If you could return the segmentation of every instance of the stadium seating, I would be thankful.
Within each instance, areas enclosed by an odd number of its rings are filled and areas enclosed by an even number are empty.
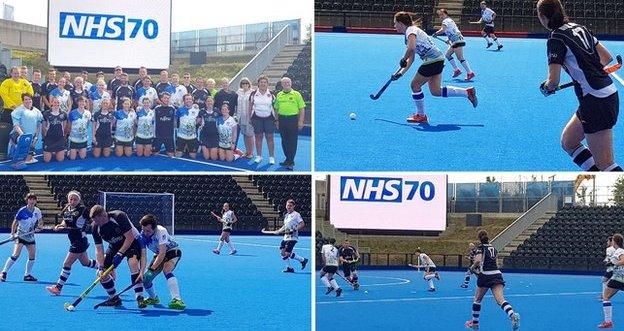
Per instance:
[[[2,181],[0,181],[0,202],[0,212],[1,216],[0,221],[0,228],[10,228],[15,215],[19,208],[25,205],[24,198],[29,191],[25,181],[22,176],[3,176]]]
[[[293,89],[299,91],[307,104],[311,103],[311,43],[307,42],[302,50],[289,68],[284,76],[291,77]],[[281,82],[278,81],[275,87],[275,92],[282,90]]]
[[[59,207],[66,203],[66,195],[71,189],[80,191],[86,205],[90,206],[98,202],[98,191],[146,193],[175,193],[175,227],[179,230],[217,230],[221,228],[220,223],[215,222],[210,213],[212,211],[220,214],[223,203],[228,202],[231,209],[235,211],[239,220],[234,229],[239,230],[259,230],[267,225],[266,219],[246,195],[231,176],[100,176],[90,175],[84,176],[46,175],[50,189],[59,203]],[[136,224],[139,219],[132,219]]]
[[[505,268],[537,269],[572,270],[590,270],[599,271],[604,268],[602,263],[606,247],[606,239],[615,233],[621,233],[624,228],[624,207],[574,207],[566,206],[558,211],[548,222],[526,240],[508,257],[504,261]]]
[[[311,180],[310,176],[285,175],[251,175],[250,178],[255,185],[258,186],[260,193],[261,191],[268,200],[269,198],[275,209],[281,213],[285,213],[285,204],[288,199],[294,199],[296,204],[295,210],[299,212],[306,223],[311,225]]]

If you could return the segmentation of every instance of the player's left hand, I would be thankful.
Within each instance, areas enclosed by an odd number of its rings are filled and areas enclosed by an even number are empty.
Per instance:
[[[123,261],[124,255],[122,253],[118,252],[117,252],[113,258],[113,262],[114,268],[118,268],[116,267]]]
[[[397,73],[392,75],[391,78],[392,81],[396,81],[397,80],[401,77],[402,77],[403,74],[399,72]]]
[[[540,85],[540,92],[546,97],[555,93],[557,91],[555,90],[550,90],[547,85],[547,81],[545,79]]]

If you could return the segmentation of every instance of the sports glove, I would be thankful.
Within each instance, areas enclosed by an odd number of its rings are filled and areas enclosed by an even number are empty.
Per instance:
[[[113,258],[113,262],[114,268],[118,268],[117,267],[123,260],[124,256],[121,252],[117,252]]]
[[[155,276],[155,271],[151,269],[148,269],[145,273],[143,277],[143,282],[146,288],[147,286],[147,288],[151,287],[152,282]]]
[[[398,80],[401,76],[402,77],[403,74],[399,72],[399,73],[394,74],[391,76],[391,80],[394,81]]]
[[[406,60],[403,58],[401,58],[400,62],[400,66],[401,68],[405,68],[407,65],[407,60]]]
[[[547,81],[543,81],[540,85],[540,91],[543,95],[547,97],[548,96],[553,94],[556,92],[556,88],[555,90],[549,90],[547,85]]]

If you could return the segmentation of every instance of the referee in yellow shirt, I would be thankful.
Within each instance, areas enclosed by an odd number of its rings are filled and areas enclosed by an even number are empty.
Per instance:
[[[12,122],[11,113],[14,109],[22,104],[22,94],[27,93],[33,96],[34,92],[32,86],[26,79],[20,77],[20,71],[18,67],[12,67],[10,71],[11,77],[3,81],[0,85],[0,97],[2,100],[4,109],[0,110],[0,160],[5,160],[7,157],[7,152],[9,136],[12,126]]]
[[[300,93],[292,89],[292,83],[291,79],[287,77],[282,77],[281,82],[283,90],[277,93],[274,102],[274,108],[278,115],[278,119],[276,121],[276,125],[280,132],[281,138],[282,148],[286,158],[287,159],[279,164],[289,170],[293,170],[295,164],[294,159],[296,154],[298,138],[298,132],[304,127],[305,111],[306,105]]]

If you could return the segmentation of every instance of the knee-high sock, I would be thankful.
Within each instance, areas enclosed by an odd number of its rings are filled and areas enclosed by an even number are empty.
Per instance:
[[[586,171],[599,171],[595,164],[595,162],[592,154],[588,148],[581,143],[580,146],[575,149],[570,155],[572,158],[574,163],[578,165],[582,169]]]
[[[465,68],[467,72],[472,72],[472,71],[469,64],[467,60],[463,59],[461,60],[460,61],[460,62],[464,68]]]
[[[604,169],[603,171],[612,172],[622,172],[623,170],[617,163],[613,163],[613,164]]]
[[[478,324],[479,322],[480,313],[481,309],[481,304],[476,302],[473,302],[472,309],[472,314],[473,312],[472,319],[473,324]]]
[[[468,270],[465,274],[464,285],[468,285],[469,281],[470,283],[471,274],[470,270]]]
[[[484,36],[485,39],[488,44],[492,43],[488,35]]]
[[[448,56],[447,59],[450,63],[455,71],[456,70],[458,69],[458,68],[456,64],[455,60],[452,56],[452,54],[449,58]]]
[[[294,259],[300,262],[303,262],[304,260],[304,258],[295,254],[293,251],[290,256],[291,259]]]
[[[217,249],[218,250],[220,251],[222,247],[224,242],[222,241],[224,240],[219,240],[218,244]]]
[[[9,256],[11,257],[7,258],[5,265],[2,271],[4,273],[8,272],[13,265],[15,261],[16,261],[18,257],[13,256]]]
[[[603,303],[604,321],[607,322],[611,322],[612,320],[612,305],[611,301],[605,300]]]
[[[332,278],[330,281],[331,286],[336,290],[340,288],[340,287],[337,283],[335,279]]]
[[[286,257],[282,257],[282,258],[284,261],[287,267],[288,268],[292,268],[290,261],[290,259],[287,255]]]
[[[90,261],[89,259],[89,264],[84,267],[91,268],[97,269],[97,261],[95,259],[91,259]]]
[[[229,247],[230,251],[232,251],[236,250],[234,246],[233,245],[231,240],[230,239],[227,243],[228,247]]]
[[[101,283],[103,287],[106,291],[108,293],[109,297],[113,297],[116,293],[115,287],[114,286],[114,282],[111,276],[109,275],[101,281]]]
[[[157,295],[156,294],[155,290],[153,286],[153,284],[149,284],[149,288],[146,284],[145,286],[145,290],[149,295],[150,298],[156,298]]]
[[[494,37],[493,40],[496,44],[500,46],[501,44],[498,40],[498,38],[496,37]]]
[[[467,97],[467,91],[466,89],[452,86],[448,85],[450,86],[446,86],[442,87],[442,97],[446,98],[447,97]]]
[[[328,276],[326,273],[322,278],[321,276],[321,280],[326,287],[332,287],[328,278]]]
[[[135,298],[143,297],[143,282],[139,282],[134,286]],[[137,273],[131,275],[131,282],[134,283],[135,283],[139,275],[139,273]]]
[[[423,114],[425,113],[424,94],[422,90],[420,92],[416,92],[412,93],[412,97],[416,106],[417,112],[419,114]]]
[[[501,305],[501,307],[509,317],[513,317],[512,316],[514,313],[512,306],[507,302],[505,300]]]
[[[31,274],[33,265],[34,265],[35,259],[28,259],[27,263],[26,261],[25,271],[24,275],[27,276]]]
[[[67,281],[69,277],[71,272],[71,268],[62,267],[62,271],[57,282],[57,288],[61,289],[64,285],[66,281]]]
[[[166,280],[167,278],[167,283],[172,299],[176,299],[181,300],[181,298],[178,284],[177,279],[172,272],[167,274],[165,274]]]
[[[434,274],[431,274],[424,276],[425,281],[427,281],[429,285],[430,288],[435,288],[433,281],[433,280],[435,277],[435,275]]]

